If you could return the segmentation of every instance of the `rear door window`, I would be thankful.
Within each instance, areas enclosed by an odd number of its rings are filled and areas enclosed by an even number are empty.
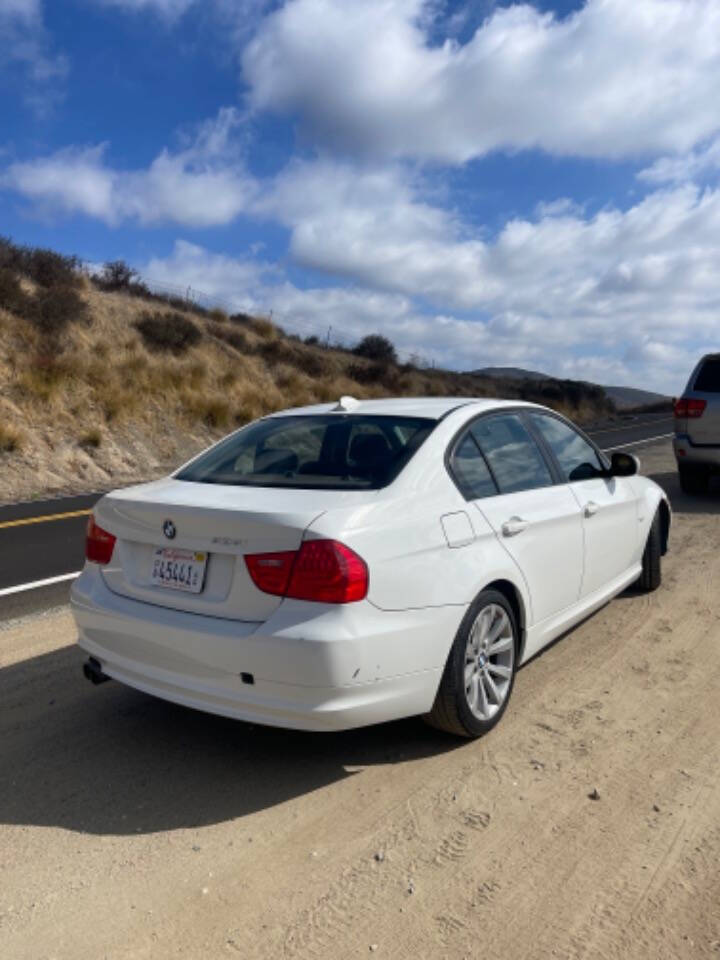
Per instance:
[[[456,446],[451,461],[452,471],[457,483],[465,497],[469,499],[477,499],[495,495],[498,491],[486,462],[472,434],[468,431]]]
[[[603,466],[594,447],[573,428],[557,418],[548,415],[532,413],[531,419],[554,454],[566,479],[572,482],[596,477],[603,472]]]
[[[501,494],[553,485],[553,479],[549,467],[538,446],[517,414],[503,414],[480,418],[472,425],[471,431],[487,462]]]
[[[720,358],[713,358],[705,360],[695,380],[694,390],[699,392],[720,393]]]

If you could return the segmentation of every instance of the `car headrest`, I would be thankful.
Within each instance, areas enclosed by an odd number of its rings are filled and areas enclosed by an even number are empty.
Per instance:
[[[294,451],[287,449],[267,449],[256,452],[254,466],[254,473],[272,474],[285,473],[292,473],[296,471],[298,466],[298,456]]]
[[[350,446],[349,455],[350,459],[361,466],[366,463],[388,458],[390,452],[388,444],[384,437],[377,434],[358,434],[353,439]]]

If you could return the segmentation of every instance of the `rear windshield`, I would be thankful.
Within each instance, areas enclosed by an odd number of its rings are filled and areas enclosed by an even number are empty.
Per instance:
[[[406,417],[330,414],[324,415],[274,417],[255,422],[224,440],[198,458],[175,476],[180,480],[215,484],[294,488],[378,489],[387,485],[394,479],[424,441],[436,424],[436,420]]]
[[[696,378],[694,386],[695,391],[703,392],[720,393],[720,357],[705,360]]]

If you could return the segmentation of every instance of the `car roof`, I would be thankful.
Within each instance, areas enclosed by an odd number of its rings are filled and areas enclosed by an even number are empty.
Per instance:
[[[519,406],[536,407],[537,405],[515,400],[505,400],[494,398],[456,397],[401,397],[359,400],[345,397],[333,403],[319,404],[279,411],[271,416],[324,414],[336,412],[342,413],[422,417],[439,420],[457,408],[473,406],[473,411],[481,412],[510,406],[515,407]]]

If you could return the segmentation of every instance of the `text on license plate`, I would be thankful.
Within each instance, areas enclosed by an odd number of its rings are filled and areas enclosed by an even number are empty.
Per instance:
[[[170,548],[157,548],[154,552],[151,576],[152,584],[199,594],[203,589],[207,560],[207,553]]]

